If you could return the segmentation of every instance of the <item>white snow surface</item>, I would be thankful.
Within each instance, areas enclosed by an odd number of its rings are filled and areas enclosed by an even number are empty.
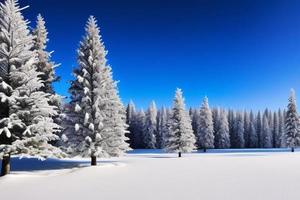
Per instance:
[[[121,158],[101,159],[98,166],[88,167],[89,160],[85,159],[53,160],[40,161],[29,159],[18,159],[14,158],[13,163],[18,164],[15,171],[10,175],[0,178],[0,191],[1,199],[44,200],[51,200],[55,199],[72,200],[92,199],[115,200],[123,199],[127,200],[151,200],[155,199],[164,200],[194,200],[198,199],[217,200],[287,200],[300,199],[300,152],[291,153],[283,150],[267,150],[251,150],[215,150],[204,153],[183,154],[183,158],[177,158],[175,154],[165,154],[158,150],[136,150]]]

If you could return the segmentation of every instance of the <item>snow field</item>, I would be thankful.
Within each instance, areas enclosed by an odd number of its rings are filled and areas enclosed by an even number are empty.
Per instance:
[[[123,199],[142,200],[159,199],[190,200],[194,199],[227,200],[268,200],[299,199],[300,161],[300,153],[278,152],[264,152],[254,153],[248,152],[232,153],[183,154],[183,158],[177,158],[175,154],[154,153],[133,153],[121,158],[104,159],[95,167],[86,167],[88,160],[76,160],[71,162],[83,162],[83,165],[72,168],[59,170],[49,170],[34,172],[26,171],[16,172],[0,179],[0,194],[3,199],[40,199],[42,194],[44,200],[61,199],[95,199],[116,200]]]

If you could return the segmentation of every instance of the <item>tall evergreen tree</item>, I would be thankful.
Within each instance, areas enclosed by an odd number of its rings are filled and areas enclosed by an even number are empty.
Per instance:
[[[59,65],[51,61],[51,56],[52,52],[49,52],[46,50],[48,41],[49,41],[48,37],[48,33],[45,24],[44,18],[39,14],[37,17],[36,26],[32,33],[34,37],[34,42],[32,50],[36,51],[37,55],[37,59],[38,59],[36,64],[38,72],[42,72],[39,76],[44,83],[44,87],[42,88],[44,92],[52,94],[56,94],[53,88],[52,83],[60,79],[59,78],[59,77],[55,75],[55,68]]]
[[[61,96],[55,93],[52,84],[60,79],[55,73],[55,68],[59,66],[59,64],[55,64],[51,59],[52,52],[47,52],[47,44],[49,40],[48,37],[48,33],[45,24],[44,18],[40,14],[37,16],[36,27],[32,32],[33,36],[33,45],[32,50],[36,51],[37,57],[36,68],[39,73],[40,71],[39,78],[43,81],[44,85],[40,90],[44,92],[49,94],[49,104],[54,107],[57,113],[53,118],[54,122],[61,124],[62,117],[61,112],[63,105],[63,101]]]
[[[234,147],[235,145],[234,141],[235,137],[235,117],[236,119],[235,112],[233,110],[229,109],[228,112],[228,117],[229,129],[230,141],[231,147]]]
[[[129,126],[131,124],[134,118],[135,113],[136,111],[135,106],[132,100],[131,99],[127,106],[126,111],[126,122]]]
[[[230,148],[230,143],[229,126],[228,121],[227,114],[225,110],[221,110],[219,116],[219,124],[218,129],[215,135],[215,147],[218,148]]]
[[[244,130],[244,123],[243,114],[241,112],[237,112],[237,114],[235,122],[235,131],[234,138],[235,136],[234,140],[235,146],[233,147],[238,148],[243,148],[245,147]]]
[[[284,135],[285,131],[285,118],[283,113],[280,108],[278,111],[278,119],[279,127],[278,129],[279,133],[277,137],[277,142],[278,140],[277,146],[280,147],[284,147],[286,146],[285,133]]]
[[[128,128],[129,134],[128,132],[126,136],[129,138],[129,143],[132,148],[135,146],[133,136],[134,138],[135,133],[133,132],[135,131],[134,122],[136,115],[135,117],[136,113],[135,106],[133,102],[134,101],[130,101],[126,109],[126,124],[128,124]]]
[[[261,137],[262,145],[263,148],[271,148],[272,146],[272,142],[271,133],[272,135],[271,129],[269,125],[269,118],[267,113],[266,112],[263,116],[262,133]]]
[[[168,132],[168,125],[167,127],[168,120],[167,111],[165,107],[162,107],[162,108],[159,113],[158,128],[157,132],[159,133],[157,135],[159,136],[157,140],[158,145],[157,143],[158,148],[163,148],[164,146],[164,138],[166,137],[164,137]]]
[[[275,112],[273,114],[273,124],[272,137],[273,141],[272,139],[272,144],[274,148],[278,148],[280,147],[280,143],[279,128],[279,123],[278,114],[279,113]]]
[[[153,149],[156,148],[156,143],[157,125],[156,127],[157,120],[156,122],[157,114],[157,109],[154,101],[152,101],[147,111],[146,116],[145,122],[144,137],[144,141],[145,147],[149,149]]]
[[[237,146],[235,147],[240,148],[244,148],[245,146],[245,139],[244,132],[245,134],[244,121],[244,117],[242,113],[240,112],[237,113],[235,128],[235,142]]]
[[[244,131],[245,147],[247,148],[249,147],[250,133],[250,118],[249,114],[245,109],[244,114]]]
[[[193,109],[193,113],[191,118],[192,122],[192,126],[193,132],[196,138],[196,140],[198,140],[197,137],[198,124],[199,116],[199,110],[197,109]]]
[[[101,39],[100,32],[95,18],[91,16],[88,20],[86,27],[86,34],[82,41],[78,50],[78,61],[79,67],[74,72],[76,79],[72,83],[70,90],[71,94],[71,106],[75,113],[72,120],[74,123],[75,133],[71,132],[68,138],[72,138],[70,145],[76,153],[84,157],[91,156],[91,165],[97,165],[96,161],[97,157],[121,156],[128,148],[128,144],[125,142],[128,138],[125,137],[127,126],[125,122],[126,118],[125,109],[120,100],[118,94],[116,82],[112,78],[111,68],[106,64],[106,51]]]
[[[27,156],[27,155],[45,158],[46,157],[59,157],[63,156],[62,152],[48,143],[58,139],[58,135],[53,134],[61,128],[51,120],[57,113],[53,106],[49,105],[49,95],[41,90],[44,86],[43,82],[40,78],[41,73],[37,72],[36,68],[37,60],[36,53],[32,50],[34,37],[30,33],[28,27],[28,23],[21,14],[21,9],[17,0],[6,0],[4,3],[0,3],[0,99],[1,103],[0,134],[1,138],[0,151],[0,158],[3,158],[1,175],[9,174],[10,166],[10,155],[16,155]]]
[[[262,122],[261,113],[259,110],[256,118],[256,130],[258,138],[258,147],[262,147],[261,132],[262,134]]]
[[[208,100],[208,99],[209,98],[205,97],[201,106],[200,111],[198,123],[198,128],[197,132],[198,138],[197,136],[198,141],[197,142],[199,146],[199,147],[204,149],[204,152],[206,152],[206,149],[213,148],[214,148],[214,139],[213,128],[212,113],[209,107]]]
[[[211,109],[212,111],[213,127],[214,131],[214,134],[215,136],[218,131],[220,124],[220,108],[213,108]]]
[[[195,149],[195,141],[196,143],[195,137],[192,130],[191,121],[189,116],[185,109],[184,99],[182,95],[182,90],[178,89],[177,88],[173,104],[172,115],[169,122],[169,130],[165,138],[165,148],[167,152],[177,152],[179,157],[181,157],[181,153],[185,153],[190,152],[194,149]]]
[[[287,107],[286,117],[285,124],[285,133],[286,145],[291,148],[291,151],[294,152],[294,148],[298,146],[299,146],[300,142],[299,120],[299,117],[297,111],[296,104],[296,100],[295,91],[292,89],[291,88],[291,93],[289,99],[289,103]]]
[[[134,130],[133,131],[131,134],[132,134],[132,144],[133,144],[132,148],[136,149],[141,148],[145,148],[143,137],[144,135],[143,130],[144,132],[145,122],[145,112],[142,110],[135,114],[132,122],[132,126]]]
[[[257,148],[258,146],[258,136],[256,130],[255,122],[255,118],[253,113],[251,110],[250,115],[250,122],[249,137],[249,147],[252,148]]]

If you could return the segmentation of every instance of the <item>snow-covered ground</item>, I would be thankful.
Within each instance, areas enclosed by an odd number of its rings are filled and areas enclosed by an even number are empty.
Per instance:
[[[10,175],[0,178],[0,199],[45,200],[61,199],[66,200],[98,199],[107,200],[151,200],[155,199],[168,200],[195,200],[199,199],[214,200],[300,200],[300,152],[291,153],[284,150],[265,150],[253,150],[215,150],[208,153],[184,154],[182,158],[177,158],[175,154],[165,154],[157,150],[150,151],[138,150],[131,152],[125,157],[119,158],[105,159],[95,167],[86,167],[89,161],[81,159],[63,160],[64,161],[52,160],[40,161],[33,159],[13,159],[13,167],[15,171]]]

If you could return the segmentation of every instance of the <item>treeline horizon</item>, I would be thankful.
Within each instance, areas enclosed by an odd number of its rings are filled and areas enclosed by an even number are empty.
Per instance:
[[[219,149],[224,148],[276,148],[287,147],[284,135],[285,131],[286,109],[279,108],[275,111],[268,108],[261,110],[241,109],[223,108],[218,106],[210,108],[212,118],[211,123],[213,127],[214,143],[209,145],[209,148]],[[147,110],[142,109],[137,109],[133,100],[131,100],[127,105],[126,113],[127,111],[126,121],[129,126],[130,135],[128,133],[130,147],[134,149],[153,148],[160,149],[164,149],[163,141],[164,135],[167,128],[168,121],[171,115],[171,108],[169,107],[162,106],[158,109],[154,101],[151,102]],[[188,111],[192,126],[193,132],[196,138],[198,138],[197,130],[199,129],[199,121],[201,106],[199,108],[189,107]],[[153,131],[155,138],[154,144],[149,144],[149,141],[146,141],[147,127],[146,121],[151,121],[151,115],[152,117]],[[222,123],[223,135],[229,134],[228,135],[229,140],[221,142],[222,139],[220,135],[220,125]],[[197,149],[204,149],[205,146],[200,142],[196,142]],[[220,115],[225,115],[226,120]]]

